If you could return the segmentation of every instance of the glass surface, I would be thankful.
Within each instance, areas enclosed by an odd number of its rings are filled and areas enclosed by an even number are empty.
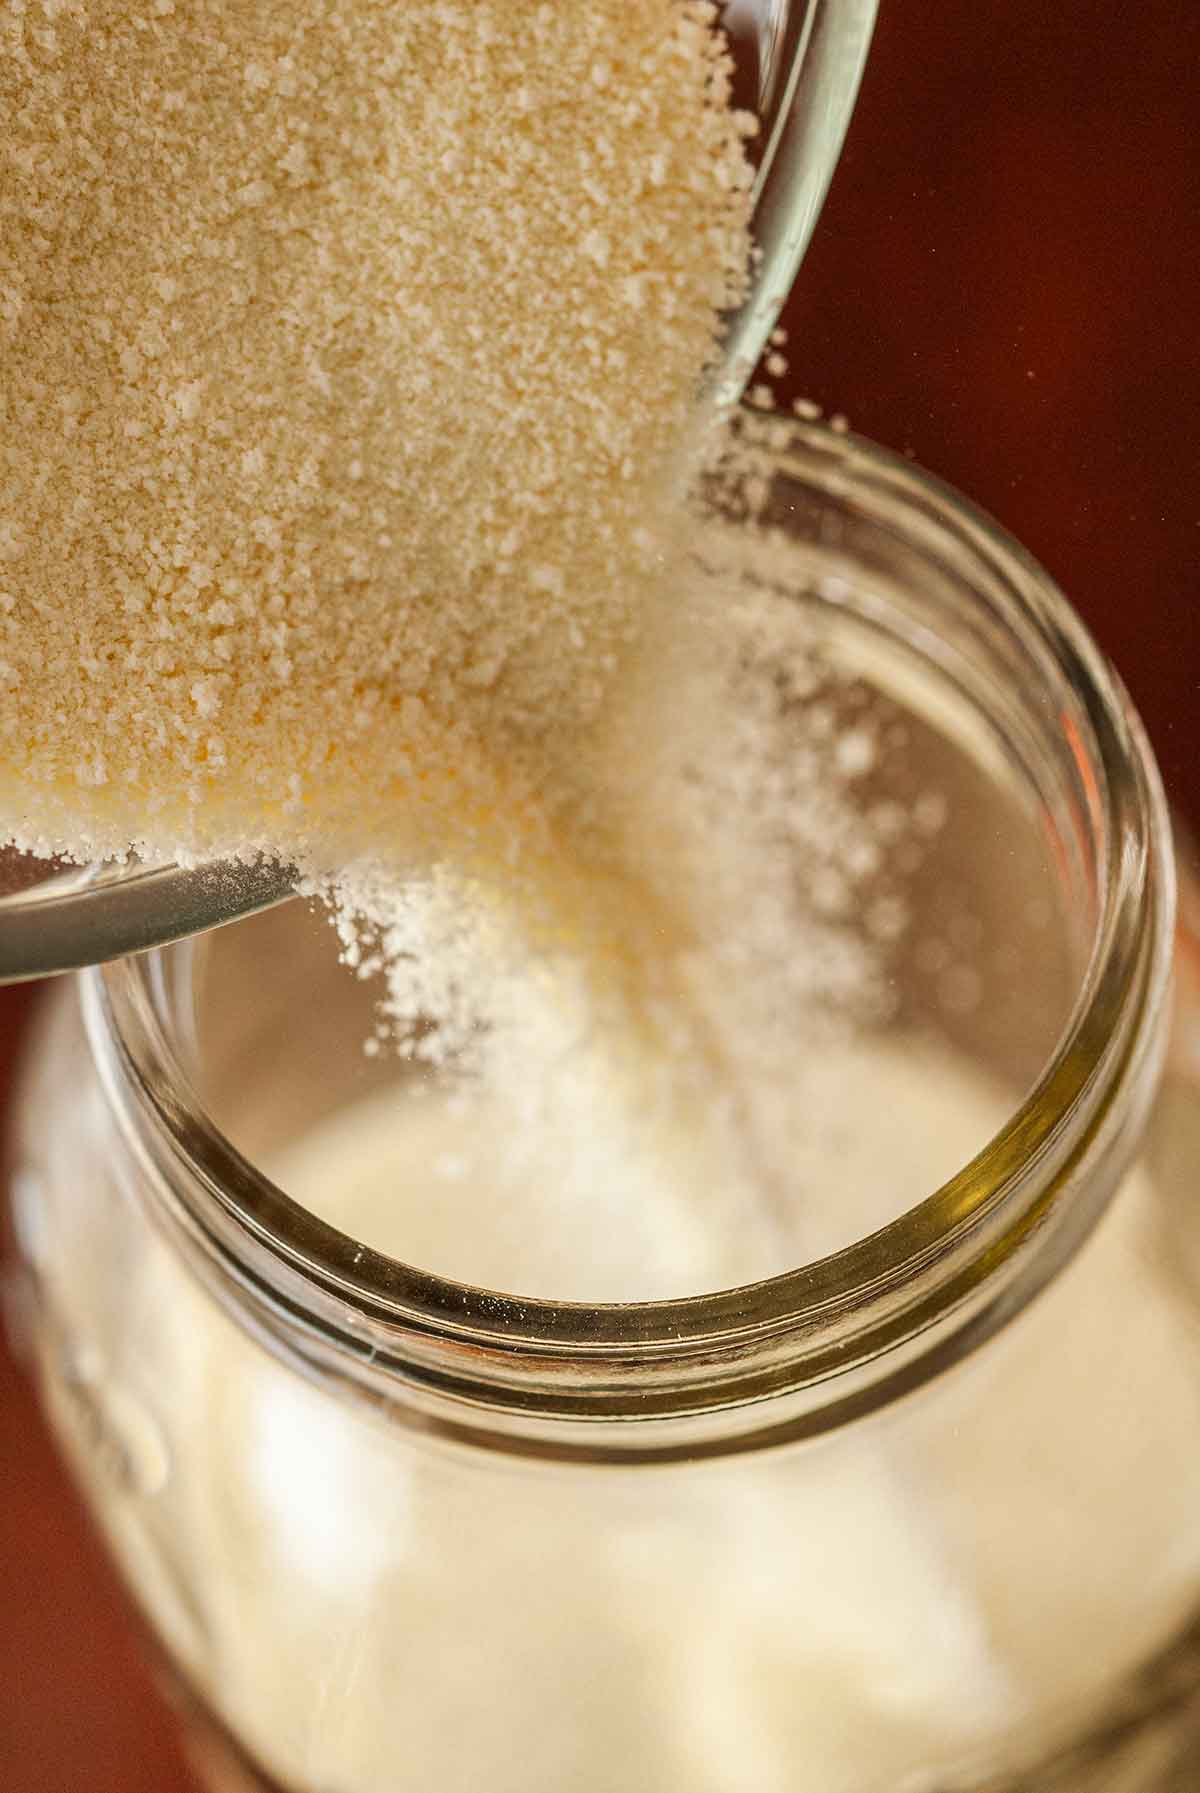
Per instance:
[[[723,405],[734,401],[745,385],[772,328],[815,224],[841,148],[868,49],[876,0],[729,0],[719,11],[736,50],[740,104],[755,109],[761,120],[753,229],[760,254],[749,299],[727,325],[725,348],[711,396]],[[291,867],[225,863],[199,870],[110,866],[80,873],[10,852],[0,854],[0,982],[20,980],[103,962],[236,919],[287,897],[295,879]]]
[[[1185,876],[1169,1007],[1170,848],[1152,766],[1117,688],[1042,573],[950,494],[863,445],[809,431],[775,496],[795,554],[771,601],[817,620],[836,703],[873,726],[882,747],[857,798],[904,847],[902,927],[886,955],[891,1001],[812,1109],[814,1157],[757,1243],[713,1183],[682,1220],[670,1187],[638,1186],[638,1207],[556,1175],[534,1136],[529,1178],[470,1206],[470,1239],[410,1074],[364,1054],[371,994],[337,966],[328,927],[295,903],[208,939],[89,976],[55,1008],[31,1064],[13,1196],[45,1399],[64,1451],[191,1714],[194,1747],[214,1787],[341,1793],[425,1787],[714,1793],[1178,1793],[1200,1774],[1200,1259],[1193,1236],[1200,1102],[1200,961],[1194,881]],[[797,1101],[831,1069],[796,1058]],[[789,1272],[739,1289],[729,1278]]]
[[[741,75],[741,102],[758,114],[761,124],[753,229],[760,255],[750,299],[729,325],[717,394],[723,402],[732,402],[741,393],[775,324],[819,216],[842,147],[868,51],[878,0],[724,0],[719,14],[735,48]]]

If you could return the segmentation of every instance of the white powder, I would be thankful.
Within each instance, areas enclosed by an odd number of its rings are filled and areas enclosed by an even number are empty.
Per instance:
[[[812,1119],[798,1097],[797,1061],[843,1045],[858,1023],[880,1021],[890,1010],[886,944],[873,941],[861,918],[879,903],[885,855],[853,792],[875,764],[875,723],[860,715],[852,731],[837,722],[849,680],[825,661],[818,621],[762,580],[753,531],[732,531],[710,518],[697,538],[699,552],[647,618],[641,646],[597,725],[578,744],[569,804],[535,857],[528,846],[512,880],[451,861],[404,879],[384,854],[355,861],[334,891],[346,957],[361,976],[387,974],[374,1052],[392,1046],[451,1075],[465,1125],[485,1135],[501,1182],[542,1181],[553,1202],[555,1140],[602,1138],[611,1178],[669,1183],[725,1207],[727,1224],[761,1232],[760,1217],[785,1202]],[[759,1259],[779,1268],[808,1255],[796,1236],[783,1245],[767,1226]],[[796,555],[757,541],[783,582],[797,576]],[[612,1224],[612,1200],[597,1185],[598,1223]]]
[[[931,1109],[927,1091],[946,1070],[946,1055],[916,1036],[826,1040],[824,1052],[806,1056],[802,1077],[794,1080],[786,1197],[768,1205],[741,1160],[725,1116],[706,1101],[666,1108],[662,1085],[634,1089],[619,1044],[561,1060],[548,1080],[522,1077],[452,1091],[409,1080],[356,1100],[268,1158],[266,1170],[294,1199],[353,1238],[389,1256],[471,1285],[560,1301],[615,1302],[680,1298],[767,1278],[847,1246],[914,1206],[967,1162],[1008,1115],[1008,1091],[979,1079],[962,1106]],[[575,1124],[586,1103],[591,1125]]]

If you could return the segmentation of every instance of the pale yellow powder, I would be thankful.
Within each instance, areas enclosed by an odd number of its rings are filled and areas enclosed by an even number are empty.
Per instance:
[[[659,569],[661,524],[722,310],[742,296],[748,262],[748,122],[729,108],[729,64],[711,6],[670,0],[484,1],[339,5],[337,0],[0,0],[0,831],[20,844],[86,858],[136,849],[153,859],[271,850],[327,874],[401,824],[441,850],[494,855],[544,828],[565,746],[596,713]]]
[[[387,976],[382,1024],[408,1051],[479,1068],[481,1040],[543,1082],[589,1038],[616,1046],[631,1101],[680,1119],[709,1107],[754,1178],[776,1180],[787,1134],[769,1101],[797,1013],[850,986],[870,1000],[876,970],[849,936],[827,926],[798,951],[797,856],[842,852],[829,754],[806,754],[773,707],[782,661],[804,647],[763,641],[753,602],[680,576],[695,527],[685,501],[699,391],[750,267],[748,121],[730,108],[730,64],[712,6],[681,0],[471,0],[465,4],[247,0],[0,0],[0,683],[0,831],[21,844],[82,859],[136,850],[151,860],[268,853],[289,857],[338,908],[347,958]]]

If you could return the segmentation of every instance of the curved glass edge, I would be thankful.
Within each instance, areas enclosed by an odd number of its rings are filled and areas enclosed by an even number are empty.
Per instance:
[[[723,354],[712,383],[711,400],[719,410],[735,405],[751,376],[788,295],[822,209],[850,123],[874,29],[878,0],[812,0],[768,135],[754,192],[752,227],[760,260],[747,301],[728,321]]]

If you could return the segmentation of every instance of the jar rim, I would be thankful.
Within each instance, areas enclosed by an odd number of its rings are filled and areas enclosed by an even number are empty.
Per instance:
[[[1000,576],[1009,626],[1035,632],[1074,692],[1090,738],[1064,714],[1097,851],[1097,925],[1074,1009],[1036,1085],[974,1159],[903,1215],[841,1250],[755,1284],[669,1300],[587,1304],[503,1295],[432,1275],[365,1248],[300,1207],[236,1152],[195,1097],[162,1012],[163,965],[175,947],[88,971],[83,984],[92,1042],[114,1106],[173,1193],[176,1219],[222,1283],[249,1297],[263,1329],[330,1373],[369,1374],[377,1389],[391,1377],[435,1407],[446,1399],[537,1421],[673,1420],[775,1400],[753,1423],[768,1430],[824,1427],[922,1379],[985,1335],[1044,1284],[1090,1229],[1116,1180],[1096,1173],[1137,1130],[1138,1104],[1128,1094],[1153,1082],[1170,966],[1174,887],[1168,815],[1154,759],[1122,685],[1051,578],[1002,528],[949,486],[865,440],[808,422],[791,427],[784,471],[898,512],[929,541],[952,545]]]

